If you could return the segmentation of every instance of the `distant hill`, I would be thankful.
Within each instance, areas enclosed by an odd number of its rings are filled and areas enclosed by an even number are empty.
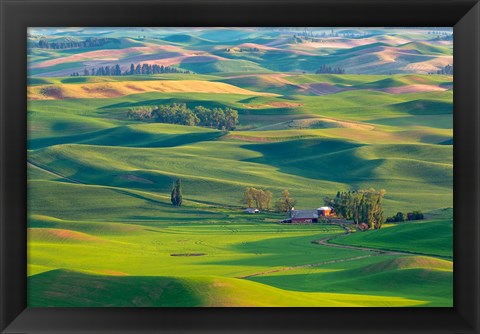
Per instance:
[[[124,28],[118,29],[94,28],[72,29],[51,28],[49,29],[30,29],[28,38],[30,75],[48,77],[69,75],[74,72],[82,72],[84,68],[104,66],[120,65],[123,71],[127,70],[131,62],[136,64],[144,62],[167,66],[178,66],[196,73],[206,74],[240,72],[250,72],[263,73],[270,71],[315,73],[322,65],[343,68],[347,74],[400,74],[405,73],[420,74],[435,73],[446,65],[453,64],[453,39],[438,40],[425,29],[362,29],[358,28],[333,30],[318,28],[308,30],[264,28]],[[91,38],[102,41],[99,46],[77,47]],[[121,51],[90,54],[92,50],[112,50]]]

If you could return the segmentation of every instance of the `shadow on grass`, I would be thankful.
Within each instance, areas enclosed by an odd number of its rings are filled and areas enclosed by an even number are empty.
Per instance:
[[[219,131],[177,134],[149,133],[133,129],[127,126],[119,126],[121,127],[110,128],[78,135],[65,136],[59,137],[52,137],[32,139],[28,141],[28,149],[38,149],[50,146],[64,144],[83,144],[105,146],[144,147],[148,148],[163,147],[173,147],[178,146],[216,139],[224,135],[226,132]]]
[[[340,183],[353,183],[375,178],[374,170],[381,165],[383,161],[381,159],[371,160],[364,159],[358,156],[356,149],[364,145],[354,143],[344,140],[312,138],[299,139],[272,143],[254,144],[246,144],[241,147],[258,152],[263,156],[243,161],[270,165],[278,168],[280,172],[315,179]]]

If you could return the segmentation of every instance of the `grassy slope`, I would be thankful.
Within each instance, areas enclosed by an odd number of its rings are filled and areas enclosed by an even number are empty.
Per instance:
[[[340,229],[328,226],[280,226],[271,223],[272,216],[261,215],[252,219],[246,214],[235,212],[222,213],[203,209],[183,209],[175,214],[173,210],[157,210],[157,215],[147,216],[146,208],[136,205],[137,212],[133,211],[129,217],[124,215],[122,223],[113,216],[110,221],[100,214],[96,220],[87,214],[79,217],[72,213],[73,220],[60,219],[42,215],[32,216],[29,221],[29,235],[31,239],[29,245],[30,263],[51,269],[63,268],[71,270],[79,270],[103,274],[113,272],[136,276],[179,275],[213,275],[229,277],[239,277],[270,269],[341,259],[347,257],[369,254],[368,251],[339,250],[311,243],[311,241],[327,236],[341,233]],[[123,205],[118,196],[111,199],[110,211],[117,210]],[[30,275],[38,273],[37,268],[31,268]],[[188,256],[184,254],[198,254],[198,256]],[[263,221],[268,217],[270,222]],[[171,256],[177,254],[185,256]]]
[[[382,93],[353,91],[318,97],[297,96],[301,106],[293,108],[277,108],[265,107],[253,110],[239,108],[240,121],[257,122],[283,121],[292,117],[311,117],[310,112],[355,122],[362,125],[362,120],[377,107],[384,123],[390,112],[392,119],[404,118],[402,126],[386,125],[375,125],[373,130],[346,126],[323,128],[233,132],[223,139],[227,140],[224,145],[216,141],[223,133],[197,128],[193,134],[189,128],[166,125],[144,124],[133,125],[125,120],[125,110],[130,106],[180,101],[185,101],[190,104],[223,105],[242,108],[244,97],[218,94],[213,102],[209,94],[140,94],[114,99],[87,99],[56,101],[30,101],[32,137],[28,145],[34,149],[73,142],[92,146],[60,146],[47,150],[40,150],[31,156],[39,162],[52,160],[49,155],[57,157],[76,152],[75,156],[103,157],[94,162],[81,161],[65,156],[54,167],[60,172],[72,176],[76,169],[95,164],[94,168],[88,167],[104,185],[112,181],[111,166],[115,166],[121,175],[128,171],[145,175],[154,182],[137,186],[167,191],[170,176],[181,175],[188,179],[194,189],[209,184],[215,189],[234,194],[221,203],[237,197],[243,186],[254,181],[278,189],[297,183],[307,185],[312,178],[317,180],[313,186],[322,189],[322,196],[328,195],[345,186],[387,188],[387,206],[393,210],[403,201],[402,211],[415,203],[432,202],[428,209],[451,206],[451,195],[443,189],[451,187],[451,146],[427,145],[417,144],[423,142],[433,144],[450,140],[453,132],[448,128],[451,115],[431,126],[417,126],[417,122],[436,112],[434,105],[420,105],[428,110],[428,115],[411,114],[410,110],[418,105],[398,107],[415,97],[418,102],[424,96],[443,103],[451,98],[450,92],[436,93],[404,94],[400,96]],[[145,163],[126,164],[121,152],[123,146],[136,147],[158,147],[163,149],[138,151]],[[201,161],[206,171],[191,171],[185,163],[193,156]],[[311,192],[299,191],[298,196],[308,206],[316,204]],[[404,190],[422,184],[423,191],[412,196]],[[211,170],[216,170],[220,183],[205,179]],[[256,170],[255,175],[233,172],[237,169]],[[83,135],[65,136],[73,130],[83,130]],[[345,161],[355,164],[355,168],[343,168]],[[373,109],[364,107],[368,101],[374,101]],[[186,162],[171,164],[169,158]],[[69,164],[67,172],[62,165],[62,161]],[[368,76],[364,81],[378,81]],[[218,149],[219,155],[209,156]],[[354,145],[349,149],[342,149],[346,145]],[[292,173],[306,179],[294,178]],[[370,119],[368,127],[376,121]],[[398,142],[411,142],[400,146]],[[332,164],[336,166],[332,174],[331,169]],[[81,182],[91,183],[87,178]],[[289,160],[284,159],[288,151]],[[393,174],[396,180],[389,180]],[[354,147],[359,144],[368,146]]]
[[[176,306],[211,305],[222,306],[235,305],[270,306],[293,305],[309,306],[409,306],[427,304],[431,306],[447,306],[451,301],[451,262],[424,257],[373,256],[363,259],[267,274],[249,278],[283,290],[270,289],[265,286],[250,286],[232,278],[273,269],[361,256],[370,256],[371,252],[334,249],[312,243],[309,241],[340,232],[337,228],[322,225],[302,226],[283,226],[262,222],[264,216],[255,216],[254,220],[248,215],[231,213],[223,217],[218,213],[216,218],[204,219],[205,223],[190,223],[182,212],[178,218],[164,210],[150,224],[147,220],[125,223],[107,223],[88,220],[83,222],[54,219],[42,215],[30,218],[30,261],[36,264],[29,268],[31,285],[46,287],[31,294],[31,303],[42,303],[53,306],[108,305],[122,306],[133,305],[155,306],[162,305]],[[77,274],[52,272],[37,276],[35,274],[57,268],[80,270],[86,273],[108,276],[83,277]],[[181,291],[185,285],[196,293],[181,294],[181,298],[171,299],[165,284],[175,291]],[[150,291],[162,286],[163,298],[145,300],[145,291]],[[236,301],[229,289],[211,289],[212,283],[214,287],[229,287],[242,290],[241,299]],[[203,256],[171,256],[172,253],[201,254]],[[86,292],[82,278],[92,282]],[[254,288],[257,298],[250,296],[250,288]],[[69,298],[65,299],[61,291],[69,291]],[[311,296],[309,303],[304,299]],[[196,277],[205,275],[217,277]],[[111,202],[119,202],[115,197]],[[159,224],[163,216],[165,221]]]
[[[239,72],[302,71],[315,72],[321,64],[346,67],[349,73],[402,73],[410,71],[404,65],[431,61],[433,65],[430,69],[438,69],[446,60],[452,62],[452,46],[440,46],[426,34],[404,32],[376,31],[376,36],[369,36],[353,38],[342,36],[335,38],[326,37],[327,48],[320,43],[315,47],[308,47],[309,43],[294,43],[291,35],[275,31],[239,31],[239,29],[217,29],[210,31],[160,31],[129,32],[125,30],[104,32],[103,37],[114,38],[113,42],[102,46],[103,50],[120,51],[129,50],[113,59],[124,66],[123,71],[132,63],[154,62],[172,57],[172,64],[201,73]],[[100,49],[96,48],[68,49],[47,49],[29,48],[29,59],[32,65],[48,60],[77,55],[85,54],[85,58],[81,58],[77,61],[44,68],[33,68],[30,75],[39,75],[46,74],[52,76],[67,75],[75,71],[83,71],[84,67],[103,65],[110,59],[108,53],[91,61],[88,53]],[[224,57],[215,61],[189,62],[174,57],[189,53],[193,51],[201,52],[202,55],[219,55]],[[239,52],[234,47],[245,43],[260,44],[260,50],[253,52],[246,50]],[[147,49],[161,46],[174,47],[156,50],[153,53]],[[330,42],[339,43],[337,47],[328,47]],[[137,47],[145,47],[148,51],[140,52]],[[275,47],[263,49],[262,45],[271,45]],[[224,52],[225,47],[232,48],[231,52]],[[54,36],[53,40],[59,40],[65,37]],[[146,34],[141,38],[137,34]],[[81,39],[85,36],[73,36]],[[419,68],[424,73],[429,71]],[[341,43],[348,48],[340,47]]]
[[[256,95],[270,95],[272,94],[260,93],[239,88],[225,83],[199,80],[156,80],[148,81],[117,81],[105,82],[83,83],[79,82],[69,83],[63,83],[59,85],[43,85],[33,86],[28,89],[28,98],[32,100],[39,100],[54,99],[59,100],[75,98],[88,98],[93,99],[119,97],[127,95],[135,94],[139,92],[159,92],[174,93],[181,92],[186,93],[227,94],[235,94],[255,96]]]
[[[251,280],[283,289],[298,291],[319,291],[333,293],[347,293],[355,295],[367,294],[389,296],[400,296],[404,298],[411,298],[428,301],[424,306],[452,306],[453,288],[453,281],[452,262],[420,256],[410,256],[402,257],[387,255],[382,255],[358,260],[354,262],[331,264],[316,268],[303,268],[286,272],[281,272],[249,278]]]
[[[274,191],[276,197],[283,188],[290,188],[302,207],[307,208],[321,204],[323,196],[333,195],[339,189],[346,189],[350,186],[387,188],[386,206],[388,214],[395,214],[395,210],[428,209],[451,206],[451,195],[445,190],[451,188],[452,166],[438,160],[449,154],[447,149],[425,146],[420,146],[423,151],[436,152],[436,161],[423,160],[423,157],[411,158],[395,154],[395,146],[383,146],[378,154],[373,149],[355,148],[340,150],[343,142],[301,139],[295,143],[297,152],[290,152],[288,144],[242,144],[227,142],[210,143],[202,142],[189,144],[189,140],[196,139],[193,135],[189,137],[169,136],[162,142],[157,138],[156,146],[184,138],[186,145],[181,147],[147,148],[135,149],[134,159],[131,155],[133,148],[86,145],[60,145],[39,150],[30,155],[30,161],[77,181],[89,184],[111,185],[158,192],[168,194],[173,177],[181,177],[184,181],[187,199],[205,201],[204,191],[210,191],[209,202],[238,205],[244,187],[254,184]],[[363,151],[373,151],[376,155],[367,160],[359,154]],[[411,194],[405,190],[422,184],[422,191]],[[322,153],[309,156],[307,152],[315,152],[317,147],[324,149]],[[196,169],[189,168],[193,156],[196,161]],[[291,156],[290,161],[284,161],[285,153]],[[338,166],[334,171],[329,170],[332,163]],[[353,169],[344,164],[348,160]],[[209,150],[222,150],[211,154]],[[197,135],[208,136],[209,132]],[[326,151],[330,147],[334,152]],[[131,179],[132,175],[140,179]]]
[[[56,306],[64,307],[79,306],[96,307],[100,306],[131,307],[135,306],[148,307],[181,307],[204,306],[222,307],[243,306],[326,306],[330,307],[365,306],[409,306],[422,305],[422,301],[399,297],[395,298],[367,295],[356,295],[325,293],[308,293],[288,291],[253,282],[221,277],[202,276],[174,277],[127,277],[95,276],[63,271],[55,271],[30,277],[27,284],[42,288],[29,295],[29,306]],[[108,298],[103,292],[108,291]]]
[[[339,190],[374,187],[388,189],[385,204],[387,214],[416,209],[426,210],[452,207],[452,146],[436,144],[451,137],[451,92],[405,94],[397,95],[367,90],[352,91],[323,96],[291,95],[296,89],[277,87],[273,92],[288,95],[279,97],[251,97],[223,94],[145,93],[114,98],[47,101],[29,101],[29,159],[47,171],[30,166],[29,273],[33,286],[45,286],[44,294],[37,290],[31,302],[64,305],[69,303],[62,297],[52,298],[66,286],[49,286],[48,281],[55,278],[63,282],[69,277],[80,285],[86,279],[105,284],[112,282],[105,290],[93,289],[88,300],[75,297],[70,303],[94,305],[100,296],[117,296],[108,302],[129,305],[165,305],[166,301],[157,295],[147,300],[137,296],[160,280],[165,285],[198,292],[186,294],[176,305],[238,305],[251,303],[259,294],[268,305],[293,305],[351,306],[418,305],[445,306],[451,303],[451,270],[442,262],[415,260],[414,264],[388,264],[393,258],[375,256],[360,260],[256,276],[250,279],[270,286],[252,284],[232,278],[270,269],[366,255],[371,252],[338,249],[311,244],[312,240],[343,231],[323,226],[282,226],[275,224],[283,216],[272,214],[252,217],[220,206],[227,204],[238,207],[242,189],[249,185],[263,186],[274,191],[275,198],[284,187],[289,188],[302,209],[318,206],[325,195],[333,195]],[[276,130],[223,132],[209,129],[132,122],[125,119],[125,110],[131,106],[187,101],[188,105],[229,106],[239,109],[241,126],[259,126],[317,117],[375,126],[374,130],[360,129],[348,125],[319,128],[291,129],[288,125]],[[451,222],[440,222],[418,229],[416,223],[337,238],[333,241],[395,249],[448,256]],[[342,85],[376,83],[386,78],[373,76],[301,76],[288,80],[329,81]],[[179,176],[183,179],[185,207],[174,210],[168,203],[172,179]],[[243,289],[248,299],[232,299],[230,289],[215,289],[206,300],[201,287],[213,285]],[[52,269],[65,269],[98,275],[89,278],[77,273],[58,271],[35,275]],[[136,285],[122,301],[118,299],[118,290],[132,285]],[[256,81],[237,82],[239,87],[255,90]],[[297,102],[295,107],[269,106],[265,103]],[[421,79],[405,76],[397,80],[406,85]],[[440,84],[448,79],[429,75],[430,84]],[[203,253],[199,256],[170,256],[175,253]],[[44,79],[57,85],[65,79]],[[412,242],[412,236],[426,236],[423,240]],[[376,288],[362,287],[367,280]],[[201,278],[185,278],[193,273]],[[218,80],[213,76],[200,80]]]
[[[453,258],[453,222],[450,218],[449,220],[431,221],[423,221],[394,225],[390,227],[382,229],[373,233],[369,231],[337,238],[330,242],[340,244],[347,244],[359,246],[412,252]]]

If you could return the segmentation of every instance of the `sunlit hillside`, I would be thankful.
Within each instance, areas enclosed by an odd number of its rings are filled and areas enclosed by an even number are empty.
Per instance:
[[[326,307],[453,306],[453,32],[448,28],[36,28],[28,30],[28,287],[28,306],[180,307],[185,306],[321,306]],[[352,202],[339,203],[339,195],[371,190],[382,194],[377,202],[362,202],[366,223],[353,222]],[[316,209],[333,203],[350,207],[322,220]],[[317,213],[316,222],[293,223],[293,211]],[[176,196],[177,184],[181,184],[181,202]],[[247,213],[246,208],[259,209],[260,213]],[[249,200],[252,187],[258,196]]]

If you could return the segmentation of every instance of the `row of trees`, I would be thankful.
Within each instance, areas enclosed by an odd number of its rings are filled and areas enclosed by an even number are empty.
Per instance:
[[[339,67],[335,67],[327,66],[324,64],[320,66],[320,68],[314,73],[319,74],[345,74],[345,69]]]
[[[100,38],[90,37],[82,41],[71,39],[63,39],[59,41],[49,41],[43,38],[38,41],[33,47],[48,49],[62,49],[79,48],[100,47],[108,43],[114,42],[118,42],[117,40],[110,38]]]
[[[260,51],[259,48],[255,47],[250,47],[252,48],[235,48],[234,51],[241,52],[258,52]],[[226,52],[230,52],[233,50],[230,48],[225,48],[224,51]]]
[[[291,40],[292,43],[300,44],[305,42],[324,43],[328,41],[328,38],[335,37],[339,37],[351,39],[355,38],[363,38],[373,35],[366,32],[361,33],[351,32],[337,32],[333,30],[329,33],[325,32],[320,33],[306,32],[294,34]]]
[[[101,66],[97,68],[93,68],[89,69],[85,68],[83,72],[83,76],[110,76],[133,75],[150,75],[154,74],[175,73],[179,73],[190,74],[191,72],[187,70],[186,71],[173,67],[154,64],[145,64],[131,64],[129,69],[122,71],[121,66],[118,64],[111,66]],[[81,76],[80,72],[73,72],[70,76]]]
[[[450,41],[454,40],[453,39],[453,33],[442,31],[429,31],[428,34],[431,35],[436,35],[436,37],[432,40]]]
[[[316,33],[312,30],[307,29],[309,28],[304,28],[303,32],[298,32],[294,34],[293,39],[298,42],[299,40],[301,41],[303,40],[315,42],[317,38],[324,37],[339,37],[339,33],[332,29],[328,34],[325,30],[321,33]]]
[[[397,212],[397,214],[393,216],[386,219],[386,222],[392,222],[392,223],[408,221],[416,220],[420,220],[424,219],[424,214],[420,211],[412,211],[414,212],[409,212],[406,214],[402,212]]]
[[[385,194],[385,190],[376,191],[375,189],[371,189],[367,190],[363,190],[343,192],[338,192],[335,198],[325,198],[325,204],[333,208],[336,214],[341,217],[348,220],[353,220],[355,224],[359,224],[364,223],[368,225],[370,229],[380,229],[385,221],[385,219],[382,207],[382,200]]]
[[[258,189],[253,187],[245,187],[244,194],[242,199],[242,203],[249,207],[255,207],[261,210],[269,210],[271,206],[272,198],[273,195],[271,191],[266,190],[262,189]],[[282,212],[287,212],[291,210],[296,204],[296,200],[290,196],[289,190],[285,189],[275,203],[275,210]]]
[[[453,34],[447,34],[443,36],[436,36],[435,40],[442,41],[453,41]]]
[[[188,108],[186,104],[181,103],[179,104],[175,103],[167,105],[161,105],[154,107],[138,107],[130,109],[127,113],[127,117],[134,120],[149,121],[164,123],[185,125],[194,126],[201,126],[219,129],[220,130],[234,130],[238,123],[238,112],[231,108],[208,108],[201,106],[197,106],[192,109]]]

